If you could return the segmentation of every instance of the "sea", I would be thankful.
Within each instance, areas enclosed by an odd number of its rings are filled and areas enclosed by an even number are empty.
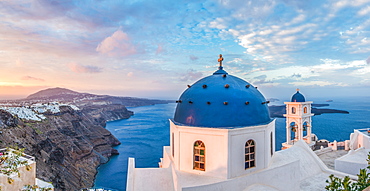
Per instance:
[[[135,158],[135,163],[137,168],[158,167],[158,163],[163,153],[163,146],[168,146],[170,142],[169,139],[169,119],[173,117],[176,106],[176,103],[162,104],[138,107],[127,108],[135,113],[128,119],[108,122],[106,127],[113,135],[119,139],[122,144],[115,147],[121,154],[111,157],[109,162],[100,166],[95,180],[95,188],[101,188],[114,191],[124,191],[126,186],[128,159],[130,157]],[[321,104],[329,103],[329,106],[321,107],[320,108],[336,109],[348,111],[350,114],[331,113],[313,116],[312,121],[312,132],[316,134],[319,139],[325,139],[329,141],[341,141],[348,140],[350,135],[354,129],[370,128],[370,97],[362,97],[344,98],[334,98],[331,103],[321,98],[315,98],[311,99],[314,103]],[[276,118],[276,150],[280,150],[281,143],[285,142],[285,118]],[[272,102],[268,105],[283,105],[283,102],[289,100],[283,100],[276,102]]]

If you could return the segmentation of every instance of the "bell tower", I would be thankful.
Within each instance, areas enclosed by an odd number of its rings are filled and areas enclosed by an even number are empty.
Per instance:
[[[312,120],[311,118],[314,114],[311,113],[311,107],[312,101],[306,101],[304,96],[299,92],[298,88],[297,91],[292,97],[290,102],[284,102],[286,105],[286,114],[283,115],[286,117],[286,142],[282,144],[282,150],[290,147],[299,140],[303,140],[311,147],[315,145],[316,137],[312,132]],[[294,137],[291,136],[294,132]]]

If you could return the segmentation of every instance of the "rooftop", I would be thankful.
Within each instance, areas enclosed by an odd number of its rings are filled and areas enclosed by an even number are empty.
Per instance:
[[[203,78],[199,80],[192,85],[188,85],[188,89],[185,90],[177,102],[177,105],[174,117],[175,122],[189,126],[223,128],[252,126],[266,124],[271,121],[267,104],[269,103],[256,87],[240,78],[227,73],[220,64],[218,70],[211,75]],[[223,60],[222,56],[220,56],[219,62]]]

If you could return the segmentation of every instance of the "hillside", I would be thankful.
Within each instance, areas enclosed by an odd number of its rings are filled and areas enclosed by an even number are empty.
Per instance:
[[[63,88],[49,88],[35,93],[30,95],[26,98],[18,101],[29,102],[51,102],[55,101],[68,103],[72,103],[78,106],[92,105],[96,105],[119,104],[124,105],[127,107],[133,107],[149,105],[169,103],[175,101],[169,100],[162,100],[141,98],[129,97],[124,97],[104,95],[99,95],[87,93],[81,93],[71,90]]]
[[[134,114],[124,106],[138,106],[158,104],[171,102],[171,101],[126,97],[119,97],[104,95],[97,95],[86,93],[81,93],[63,88],[51,88],[34,93],[23,100],[4,101],[0,101],[0,148],[11,146],[18,146],[25,149],[25,153],[35,156],[37,164],[37,177],[54,185],[56,191],[78,190],[84,188],[92,187],[97,169],[99,165],[108,161],[110,156],[119,153],[113,147],[121,143],[105,128],[107,121],[126,119]]]
[[[54,99],[58,99],[57,95],[59,98],[68,97],[76,97],[82,94],[65,88],[61,88],[57,87],[58,88],[51,88],[43,90],[40,91],[30,95],[25,99],[38,99],[47,98]]]

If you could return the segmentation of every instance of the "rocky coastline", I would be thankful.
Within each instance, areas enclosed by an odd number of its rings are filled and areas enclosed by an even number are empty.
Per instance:
[[[99,165],[108,161],[110,156],[119,153],[113,147],[121,144],[109,131],[104,128],[107,121],[110,121],[129,118],[134,113],[127,110],[125,106],[117,104],[110,104],[108,105],[94,105],[83,107],[79,110],[75,110],[68,106],[62,106],[59,113],[51,114],[45,114],[46,119],[39,122],[22,120],[1,109],[0,112],[0,148],[10,146],[18,146],[25,149],[25,152],[30,155],[35,156],[37,164],[37,177],[45,181],[53,183],[56,191],[62,190],[70,191],[93,186],[95,176]]]
[[[36,174],[37,178],[50,182],[54,185],[56,191],[67,191],[80,190],[83,188],[89,188],[93,186],[98,166],[104,163],[108,162],[110,156],[119,154],[117,150],[112,147],[122,144],[105,128],[106,122],[115,120],[126,119],[133,115],[132,111],[127,110],[126,106],[131,107],[159,104],[165,104],[175,101],[167,100],[162,100],[128,97],[120,97],[105,95],[98,95],[87,93],[81,93],[63,88],[49,88],[30,95],[27,98],[18,100],[0,100],[0,148],[12,146],[17,146],[21,148],[25,148],[25,153],[35,157],[37,165]]]

